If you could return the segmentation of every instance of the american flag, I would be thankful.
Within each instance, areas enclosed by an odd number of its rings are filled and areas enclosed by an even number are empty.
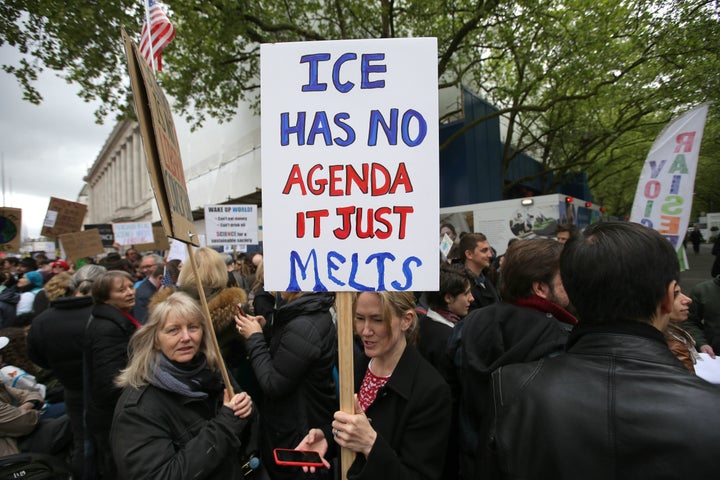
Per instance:
[[[173,26],[162,9],[160,3],[155,0],[148,0],[147,9],[150,25],[148,29],[147,17],[143,27],[139,47],[142,55],[151,66],[153,63],[151,57],[155,56],[155,62],[159,71],[162,71],[161,62],[161,51],[171,42],[175,35],[175,31]]]
[[[164,287],[172,287],[174,286],[170,272],[167,266],[165,264],[163,276],[161,278],[161,286]]]

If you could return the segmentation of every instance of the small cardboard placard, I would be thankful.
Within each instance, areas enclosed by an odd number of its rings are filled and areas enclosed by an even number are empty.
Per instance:
[[[154,239],[152,243],[142,243],[134,245],[137,251],[141,252],[150,251],[165,251],[169,249],[169,243],[168,238],[165,234],[165,229],[161,226],[152,226],[153,235],[153,239]]]
[[[50,197],[48,208],[41,232],[41,236],[57,237],[63,234],[79,232],[82,228],[84,219],[87,212],[87,205],[80,203],[54,197]]]
[[[104,248],[101,239],[99,229],[90,229],[79,232],[64,234],[59,236],[59,240],[66,257],[69,261],[74,262],[80,259],[100,254],[104,252]]]
[[[108,223],[108,224],[84,224],[84,230],[96,229],[99,230],[100,235],[103,246],[111,248],[114,244],[114,234],[112,224]]]

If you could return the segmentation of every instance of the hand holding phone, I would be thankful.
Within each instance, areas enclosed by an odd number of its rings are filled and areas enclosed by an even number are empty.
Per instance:
[[[273,451],[276,465],[285,466],[316,467],[324,467],[325,465],[317,452],[313,451],[307,451],[281,448],[277,448]]]

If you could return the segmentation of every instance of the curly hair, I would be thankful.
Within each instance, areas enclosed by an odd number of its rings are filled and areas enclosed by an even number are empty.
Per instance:
[[[52,301],[53,300],[63,296],[66,296],[69,290],[69,287],[72,276],[69,272],[60,272],[52,277],[45,285],[44,287],[48,300]]]

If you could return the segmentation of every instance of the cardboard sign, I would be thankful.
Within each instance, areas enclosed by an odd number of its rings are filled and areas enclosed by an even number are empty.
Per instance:
[[[19,253],[21,246],[21,222],[22,214],[21,209],[0,207],[0,252],[5,253]]]
[[[165,234],[165,229],[161,226],[152,226],[153,238],[153,243],[147,243],[135,244],[135,248],[140,252],[149,251],[164,251],[169,249],[169,243],[168,238]]]
[[[42,236],[55,237],[67,233],[79,232],[82,228],[83,223],[87,210],[87,205],[81,203],[50,197],[49,205],[43,225],[40,233]]]
[[[84,230],[96,229],[99,231],[102,243],[104,247],[113,247],[114,241],[114,235],[113,231],[112,224],[84,224]]]
[[[169,103],[147,63],[140,54],[138,48],[122,28],[135,108],[148,164],[148,170],[166,236],[171,237],[198,246],[197,231],[193,223],[192,210],[188,196],[179,146]]]
[[[90,229],[79,232],[60,235],[59,239],[66,258],[72,263],[80,259],[100,254],[104,252],[104,248],[100,237],[100,233],[98,229]]]
[[[211,247],[231,247],[258,243],[257,207],[253,205],[210,205],[205,207],[205,228],[207,245]]]
[[[263,237],[265,256],[265,285],[268,290],[310,291],[437,290],[439,274],[438,237],[432,233],[439,210],[437,40],[433,38],[409,38],[261,44]]]

